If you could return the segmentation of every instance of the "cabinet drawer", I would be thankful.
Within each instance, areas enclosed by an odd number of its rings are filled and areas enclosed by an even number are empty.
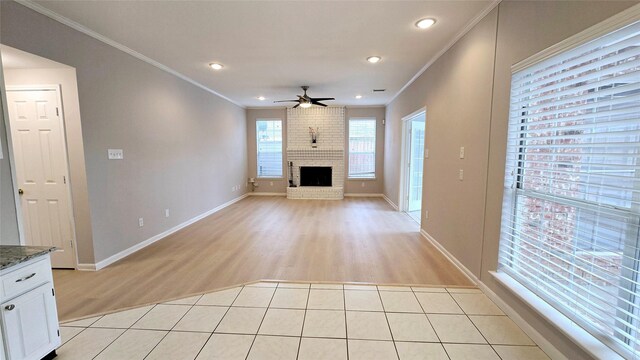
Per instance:
[[[48,261],[39,261],[3,275],[2,278],[2,285],[4,292],[4,298],[9,299],[15,296],[30,290],[51,280],[51,269]]]

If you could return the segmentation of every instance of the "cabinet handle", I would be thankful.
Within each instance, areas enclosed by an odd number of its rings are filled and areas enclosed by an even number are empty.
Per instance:
[[[15,307],[15,305],[14,304],[10,304],[10,305],[5,306],[5,309],[9,311],[13,310]]]
[[[36,274],[37,273],[33,273],[27,276],[16,280],[15,282],[20,282],[25,281],[35,276]]]

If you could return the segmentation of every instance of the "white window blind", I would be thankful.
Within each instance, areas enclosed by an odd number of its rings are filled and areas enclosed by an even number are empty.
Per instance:
[[[640,21],[537,63],[512,74],[511,99],[499,262],[499,271],[507,273],[612,348],[627,357],[640,358],[640,135]]]
[[[279,178],[283,176],[283,157],[282,153],[283,149],[282,138],[282,120],[256,120],[257,152],[257,177],[275,178]]]
[[[349,119],[349,169],[348,178],[375,178],[376,146],[376,119]]]

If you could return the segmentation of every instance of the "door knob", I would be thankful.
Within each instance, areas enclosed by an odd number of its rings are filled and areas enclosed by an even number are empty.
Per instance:
[[[5,309],[9,311],[13,310],[15,307],[15,305],[11,304],[6,306],[5,305]]]
[[[23,189],[18,189],[18,193],[19,195],[23,195],[24,193]]]

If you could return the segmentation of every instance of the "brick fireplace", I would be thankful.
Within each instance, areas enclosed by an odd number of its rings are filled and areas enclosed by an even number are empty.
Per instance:
[[[296,186],[287,188],[287,199],[344,199],[344,180],[345,162],[344,157],[345,135],[345,107],[312,107],[306,108],[287,109],[287,165],[293,162],[293,181]],[[322,167],[331,169],[331,186],[301,186],[300,167]],[[312,145],[310,127],[318,132],[316,143]]]

